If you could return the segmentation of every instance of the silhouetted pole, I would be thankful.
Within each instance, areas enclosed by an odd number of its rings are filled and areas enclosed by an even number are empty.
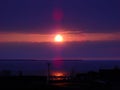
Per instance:
[[[50,78],[50,63],[47,63],[47,70],[48,68],[47,77],[47,84],[49,84]]]
[[[75,72],[74,67],[72,67],[70,75],[70,79],[73,80],[74,78]]]

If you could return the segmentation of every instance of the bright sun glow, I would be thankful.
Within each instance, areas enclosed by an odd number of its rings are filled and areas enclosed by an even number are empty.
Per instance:
[[[57,72],[59,73],[55,73],[55,76],[64,76],[63,73]]]
[[[60,76],[65,76],[63,72],[55,72],[54,71],[53,76],[59,77]]]
[[[59,34],[55,36],[54,41],[57,42],[63,42],[63,39],[62,35]]]

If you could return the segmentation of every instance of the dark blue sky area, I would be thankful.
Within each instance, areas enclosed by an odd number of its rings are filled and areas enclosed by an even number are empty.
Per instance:
[[[73,61],[74,57],[76,59],[82,59],[87,58],[87,59],[91,58],[102,59],[106,58],[109,59],[119,59],[120,53],[120,43],[118,42],[103,42],[105,43],[97,42],[87,42],[85,43],[66,43],[63,45],[59,45],[57,46],[53,44],[47,43],[38,44],[36,43],[13,43],[1,44],[0,47],[0,58],[9,59],[27,59],[47,59],[54,60],[55,58],[58,59],[72,59]],[[113,43],[115,44],[112,44]]]
[[[119,9],[120,11],[120,4],[119,6],[120,1],[118,0],[1,0],[0,3],[0,31],[13,32],[11,31],[18,32],[37,32],[41,33],[42,32],[46,33],[47,32],[51,32],[52,29],[56,23],[52,17],[53,11],[56,8],[61,8],[63,12],[64,16],[61,22],[60,22],[62,27],[68,29],[72,29],[72,30],[76,29],[80,30],[81,28],[83,31],[90,32],[118,32],[120,28],[120,14]]]
[[[93,32],[94,33],[109,33],[120,32],[120,0],[0,0],[0,33],[2,32],[13,33],[11,32],[34,33],[40,34],[43,33],[50,33],[55,31],[54,28],[57,24],[62,28],[63,28],[67,31],[71,31],[74,32],[75,30],[87,33]],[[116,38],[116,41],[110,41],[82,42],[78,42],[64,43],[64,44],[60,46],[51,44],[52,43],[0,43],[0,58],[52,58],[56,57],[69,58],[82,58],[80,57],[89,58],[120,58],[120,40]],[[63,16],[62,20],[59,22],[54,20],[53,15],[54,9],[55,9],[58,8],[62,10]]]

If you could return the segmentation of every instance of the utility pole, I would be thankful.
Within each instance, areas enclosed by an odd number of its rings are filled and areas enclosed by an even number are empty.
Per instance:
[[[50,78],[50,63],[47,63],[47,84],[49,84]]]

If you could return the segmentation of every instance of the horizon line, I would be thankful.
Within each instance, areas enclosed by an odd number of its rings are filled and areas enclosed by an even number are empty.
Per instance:
[[[54,58],[42,59],[43,58],[39,59],[36,59],[32,58],[34,59],[30,58],[8,58],[10,59],[6,58],[0,58],[0,61],[86,61],[91,60],[89,61],[93,60],[98,61],[99,60],[103,60],[101,61],[106,60],[120,60],[120,58],[69,58],[57,59],[55,60]]]

